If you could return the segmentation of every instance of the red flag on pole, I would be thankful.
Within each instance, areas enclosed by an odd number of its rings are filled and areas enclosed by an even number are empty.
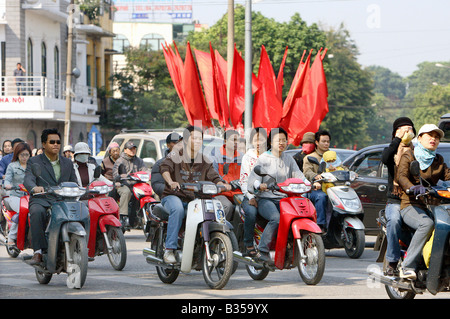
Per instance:
[[[245,110],[245,62],[237,50],[235,45],[234,51],[233,64],[230,85],[230,90],[229,99],[231,122],[233,127],[237,128],[242,126],[242,115]],[[253,73],[252,76],[252,92],[253,94],[258,90],[261,85],[259,81]]]
[[[281,118],[283,108],[281,100],[278,99],[277,94],[277,87],[276,78],[270,61],[264,46],[261,46],[261,52],[260,63],[258,75],[258,79],[261,83],[261,88],[256,92],[253,107],[253,126],[256,127],[260,126],[266,128],[267,131],[278,126]]]
[[[211,118],[208,111],[200,84],[200,82],[197,70],[191,50],[189,41],[187,44],[185,62],[184,70],[183,75],[183,92],[185,100],[185,107],[186,113],[190,111],[192,123],[190,122],[191,125],[195,125],[194,122],[201,121],[203,127],[212,127]]]
[[[277,96],[280,101],[281,103],[282,101],[282,91],[284,83],[284,70],[285,62],[287,57],[288,47],[286,46],[285,52],[282,60],[276,81],[277,83]]]

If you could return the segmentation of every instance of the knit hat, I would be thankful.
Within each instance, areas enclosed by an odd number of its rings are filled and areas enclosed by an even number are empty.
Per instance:
[[[303,136],[301,141],[300,144],[301,146],[304,143],[315,143],[315,134],[312,132],[306,132]]]
[[[400,117],[395,120],[393,124],[392,138],[394,138],[396,133],[397,129],[402,126],[412,126],[414,134],[417,135],[414,125],[411,119],[407,117]]]

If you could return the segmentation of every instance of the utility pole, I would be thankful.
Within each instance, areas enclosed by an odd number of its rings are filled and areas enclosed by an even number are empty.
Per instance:
[[[245,3],[245,109],[244,126],[246,138],[249,138],[250,132],[252,128],[252,5],[252,0],[246,0]]]
[[[69,138],[71,122],[71,91],[72,69],[72,60],[73,48],[72,50],[73,42],[73,34],[74,20],[73,14],[75,10],[74,4],[74,0],[71,0],[69,7],[69,17],[67,22],[68,26],[67,54],[66,82],[66,93],[65,100],[66,98],[65,115],[64,140],[64,145],[69,145]]]
[[[230,87],[232,68],[233,68],[234,48],[234,0],[228,0],[228,23],[227,46],[227,63],[228,67],[227,73],[228,101],[229,99]]]

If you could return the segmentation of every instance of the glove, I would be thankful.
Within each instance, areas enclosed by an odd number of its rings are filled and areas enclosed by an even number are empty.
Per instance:
[[[422,194],[424,194],[426,192],[426,188],[424,186],[420,185],[415,185],[410,188],[410,193],[412,193],[416,196]]]

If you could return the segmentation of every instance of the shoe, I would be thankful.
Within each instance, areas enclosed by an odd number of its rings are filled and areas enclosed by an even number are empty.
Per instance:
[[[257,259],[260,261],[265,262],[270,264],[273,263],[272,259],[270,257],[269,253],[265,252],[260,251],[262,252],[260,252],[260,257]]]
[[[163,257],[164,262],[168,264],[175,264],[177,261],[175,257],[174,252],[173,250],[166,250]]]
[[[42,254],[40,253],[34,253],[34,254],[29,264],[32,265],[38,265],[42,263]]]
[[[247,257],[259,259],[261,256],[260,252],[254,247],[247,247],[246,250],[243,255],[245,257]]]
[[[400,271],[400,278],[414,280],[417,278],[415,271],[414,271],[410,269],[403,269],[403,267]]]
[[[390,265],[388,265],[386,270],[385,272],[385,276],[392,277],[397,277],[399,276],[399,272],[397,268],[395,268]]]

